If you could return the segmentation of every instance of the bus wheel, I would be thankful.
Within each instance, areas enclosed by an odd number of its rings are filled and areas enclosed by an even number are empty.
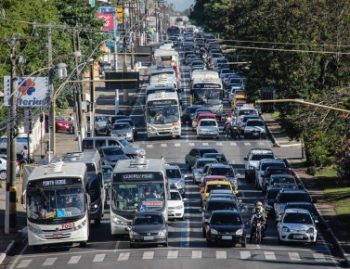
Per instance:
[[[87,247],[87,241],[82,241],[84,242],[80,242],[80,247],[84,248]]]
[[[40,245],[36,245],[32,246],[32,248],[34,252],[38,252],[42,250],[42,246]]]

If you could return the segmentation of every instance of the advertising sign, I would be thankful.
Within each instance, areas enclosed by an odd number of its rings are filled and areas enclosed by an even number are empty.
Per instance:
[[[14,89],[17,99],[17,106],[22,107],[37,107],[46,106],[50,103],[49,90],[49,82],[48,77],[20,77],[16,83],[16,88]],[[10,94],[11,76],[4,76],[4,102],[5,106],[10,106]]]
[[[99,13],[95,16],[97,16],[97,18],[105,22],[102,28],[103,31],[113,31],[114,29],[114,13]]]

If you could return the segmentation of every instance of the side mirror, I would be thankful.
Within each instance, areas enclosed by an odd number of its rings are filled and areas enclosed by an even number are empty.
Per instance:
[[[88,210],[90,210],[91,206],[91,200],[89,195],[87,193],[85,196],[87,207]]]
[[[132,231],[131,230],[131,229],[128,225],[126,228],[125,226],[125,231],[128,232]]]
[[[314,220],[315,224],[318,224],[320,222],[318,221],[320,220],[316,219]]]

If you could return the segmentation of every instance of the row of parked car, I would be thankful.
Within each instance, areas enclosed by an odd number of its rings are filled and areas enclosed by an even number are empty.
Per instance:
[[[293,170],[288,167],[288,163],[284,160],[276,158],[271,149],[256,148],[250,150],[245,160],[245,177],[247,181],[253,182],[257,189],[261,189],[265,195],[265,200],[264,204],[268,214],[271,218],[275,218],[277,225],[278,237],[279,241],[286,242],[303,242],[312,244],[316,244],[317,240],[317,225],[319,221],[318,215],[313,203],[315,202],[305,188],[302,183]]]

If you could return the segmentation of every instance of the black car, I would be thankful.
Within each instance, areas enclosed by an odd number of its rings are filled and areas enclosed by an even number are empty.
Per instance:
[[[269,215],[274,215],[274,210],[273,206],[276,198],[281,189],[282,188],[271,188],[267,190],[265,197],[264,207]]]
[[[167,247],[168,245],[168,226],[161,212],[141,212],[136,214],[132,222],[131,227],[127,227],[126,229],[129,233],[130,239],[130,247],[132,248],[138,246],[136,245],[140,245],[157,244],[155,245],[161,244]]]
[[[241,244],[242,247],[246,247],[246,232],[245,227],[240,214],[238,211],[228,210],[219,210],[213,212],[209,220],[205,225],[205,236],[208,246],[219,243],[227,243],[232,245]]]
[[[202,222],[203,220],[203,233],[205,230],[205,225],[209,220],[213,212],[219,210],[238,210],[238,206],[235,200],[227,198],[219,197],[214,197],[216,198],[212,198],[206,202],[204,207],[203,210],[203,217]]]
[[[103,161],[103,164],[107,165],[111,165],[113,168],[119,160],[124,160],[129,159],[122,149],[120,147],[116,146],[102,146],[104,147],[100,147],[99,152]]]
[[[218,152],[215,148],[211,147],[194,147],[196,148],[192,148],[189,153],[185,156],[185,162],[188,168],[189,169],[193,168],[192,167],[195,163],[197,159],[203,156],[203,154],[208,153],[218,153]]]
[[[192,121],[194,117],[195,113],[197,109],[203,107],[200,105],[191,105],[193,106],[188,106],[188,107],[184,109],[181,118],[181,120],[183,124],[188,124],[192,125]]]
[[[214,158],[219,162],[217,163],[228,164],[228,162],[224,154],[222,153],[205,153],[203,156],[203,158]]]

